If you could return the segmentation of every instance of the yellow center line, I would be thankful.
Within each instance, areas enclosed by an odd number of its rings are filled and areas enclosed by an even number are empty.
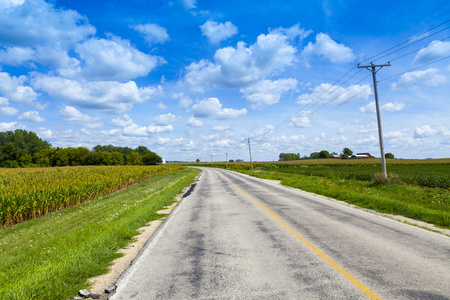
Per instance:
[[[274,212],[265,205],[256,201],[227,178],[221,174],[219,175],[229,182],[238,190],[268,214],[281,225],[308,247],[326,262],[330,265],[353,284],[357,287],[368,296],[372,299],[382,299],[355,278],[322,252],[296,232],[282,221],[280,216]]]

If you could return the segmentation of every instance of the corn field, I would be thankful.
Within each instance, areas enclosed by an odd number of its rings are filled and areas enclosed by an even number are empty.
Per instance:
[[[79,167],[44,168],[36,169],[0,169],[0,228],[38,217],[71,206],[76,205],[100,195],[106,195],[151,177],[170,172],[180,170],[182,166],[85,166]]]

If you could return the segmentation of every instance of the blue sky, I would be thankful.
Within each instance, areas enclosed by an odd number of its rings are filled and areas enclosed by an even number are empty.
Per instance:
[[[251,138],[253,161],[277,160],[280,152],[292,152],[304,155],[323,150],[340,153],[345,146],[356,152],[367,152],[380,156],[371,72],[355,67],[371,63],[384,64],[391,60],[391,66],[382,68],[377,74],[385,150],[400,158],[429,158],[450,157],[450,21],[450,3],[445,1],[225,1],[179,0],[168,1],[118,0],[103,1],[35,0],[1,0],[0,5],[0,131],[23,129],[35,132],[56,147],[88,147],[109,144],[134,147],[144,145],[167,160],[181,160],[224,161],[227,152],[229,159],[249,159],[247,138]]]

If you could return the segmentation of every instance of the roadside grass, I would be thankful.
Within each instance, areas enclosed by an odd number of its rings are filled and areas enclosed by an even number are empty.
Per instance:
[[[0,230],[0,299],[63,299],[75,296],[80,289],[89,288],[88,279],[107,272],[110,265],[114,259],[121,256],[117,250],[129,244],[138,233],[137,229],[150,221],[160,218],[156,211],[174,202],[174,197],[182,192],[182,189],[194,181],[195,177],[200,171],[193,168],[186,168],[181,171],[155,176],[124,191],[107,196],[102,196],[77,206],[68,208],[39,219],[35,219],[9,227]]]
[[[280,180],[281,184],[336,199],[365,208],[377,211],[383,213],[400,215],[433,224],[445,228],[450,228],[450,190],[441,188],[427,188],[405,184],[400,184],[395,181],[382,184],[370,181],[337,178],[332,176],[328,177],[310,176],[292,173],[286,173],[274,171],[254,170],[239,170],[239,171],[256,177],[268,179]]]

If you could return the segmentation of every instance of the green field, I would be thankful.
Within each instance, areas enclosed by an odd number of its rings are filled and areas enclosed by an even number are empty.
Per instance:
[[[375,159],[359,160],[322,159],[324,160],[308,160],[285,162],[254,163],[252,170],[249,163],[228,163],[228,169],[237,171],[261,178],[280,180],[282,184],[347,202],[351,204],[385,213],[399,215],[426,222],[445,228],[450,228],[450,159],[432,160],[389,160],[387,166],[389,181],[382,181],[380,161]],[[226,163],[216,163],[203,166],[225,168]]]

